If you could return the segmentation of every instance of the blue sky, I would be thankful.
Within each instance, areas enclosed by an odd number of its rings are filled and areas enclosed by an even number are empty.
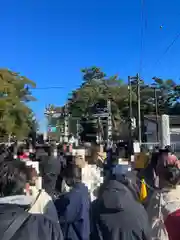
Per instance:
[[[36,103],[31,104],[42,126],[44,117],[43,112],[46,104],[50,103],[59,105],[63,104],[68,97],[68,93],[73,89],[78,87],[81,82],[80,68],[96,65],[100,67],[109,75],[118,73],[121,78],[126,80],[128,75],[134,75],[139,71],[140,61],[141,21],[141,0],[128,0],[124,1],[116,0],[93,0],[89,1],[77,0],[37,0],[9,0],[1,2],[0,27],[0,46],[1,50],[0,59],[0,67],[6,67],[19,72],[33,80],[37,83],[37,87],[41,87],[62,86],[62,89],[40,90],[34,90],[34,94],[38,100]],[[164,78],[172,78],[179,82],[180,72],[180,39],[178,39],[170,50],[163,57],[162,55],[166,48],[180,31],[180,4],[179,0],[174,0],[172,5],[171,0],[144,0],[145,4],[145,12],[143,50],[143,69],[141,75],[146,81],[150,82],[152,77],[156,75]],[[159,58],[162,59],[157,63]],[[159,28],[163,25],[162,29]]]

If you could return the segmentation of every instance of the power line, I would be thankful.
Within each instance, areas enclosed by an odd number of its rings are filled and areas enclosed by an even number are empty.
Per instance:
[[[142,69],[143,62],[143,58],[144,42],[144,34],[145,30],[144,32],[145,28],[144,30],[145,23],[144,25],[145,21],[145,0],[141,0],[141,30],[140,45],[140,56],[139,69],[139,73],[141,73]]]
[[[28,89],[35,90],[44,90],[57,89],[62,89],[65,87],[57,86],[52,86],[50,87],[40,87],[34,88],[30,88]]]
[[[156,58],[158,59],[154,62],[155,63],[151,65],[150,68],[150,69],[155,66],[159,64],[160,64],[161,61],[164,57],[170,50],[177,41],[178,40],[180,36],[180,32],[177,34],[176,34],[172,41],[169,43],[163,52],[160,56],[159,58]]]
[[[176,43],[180,36],[180,31],[173,39],[171,42],[166,48],[162,54],[158,59],[155,64],[156,64],[156,65],[160,63],[161,59],[165,56],[175,43]]]

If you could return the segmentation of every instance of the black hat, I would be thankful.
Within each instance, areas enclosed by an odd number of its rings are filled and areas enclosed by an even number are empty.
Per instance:
[[[171,147],[169,146],[165,146],[164,148],[160,148],[159,151],[160,152],[168,153],[171,152]]]

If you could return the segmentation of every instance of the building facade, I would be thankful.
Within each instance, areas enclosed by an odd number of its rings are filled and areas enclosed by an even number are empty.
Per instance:
[[[156,116],[154,115],[147,115],[145,116],[144,117],[144,127],[145,131],[144,132],[145,138],[147,143],[151,143],[155,144],[158,143],[157,140],[158,139],[160,139],[161,134],[160,131],[161,127],[160,126],[161,122],[160,121],[160,117],[156,118]],[[173,148],[177,148],[180,149],[180,116],[170,116],[169,120],[170,122],[170,135],[171,145],[175,147]],[[157,139],[157,134],[158,136],[158,138]],[[157,126],[158,123],[158,128]]]

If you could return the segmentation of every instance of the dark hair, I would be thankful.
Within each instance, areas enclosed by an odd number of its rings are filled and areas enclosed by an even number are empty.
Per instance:
[[[64,168],[63,177],[67,180],[65,181],[69,184],[67,185],[73,185],[77,183],[81,182],[81,178],[82,174],[81,173],[81,169],[73,163],[69,163],[65,169]]]
[[[0,154],[2,154],[6,152],[7,150],[6,146],[4,145],[6,144],[2,144],[1,146],[0,144]]]
[[[35,185],[36,182],[35,181],[38,177],[38,175],[36,169],[31,166],[26,166],[26,173],[27,183],[28,181],[30,185]]]
[[[3,197],[15,195],[20,195],[24,193],[24,189],[26,184],[28,180],[27,173],[27,168],[24,162],[23,162],[9,158],[5,158],[2,160],[1,158],[0,167],[0,197]]]
[[[172,152],[172,149],[170,145],[166,145],[168,146],[165,146],[165,148],[167,151],[168,152]]]
[[[169,183],[173,185],[177,185],[180,181],[180,169],[173,165],[169,165],[165,168],[165,172],[164,176],[165,180],[169,182]]]
[[[64,154],[61,150],[60,155],[60,156],[64,156]]]
[[[24,150],[24,146],[21,145],[21,147],[20,145],[17,151],[17,154],[18,156],[22,154],[23,154]]]

